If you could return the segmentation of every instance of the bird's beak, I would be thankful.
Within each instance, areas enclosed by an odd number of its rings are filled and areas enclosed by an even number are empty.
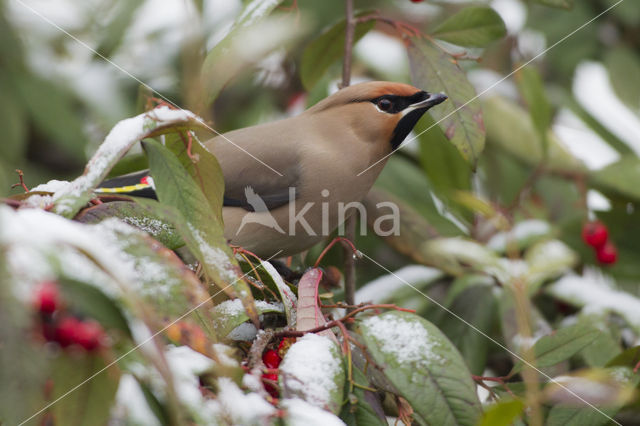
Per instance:
[[[429,94],[424,100],[410,105],[409,108],[412,110],[425,108],[429,108],[435,105],[437,105],[445,101],[448,97],[443,93],[437,93],[433,94]]]

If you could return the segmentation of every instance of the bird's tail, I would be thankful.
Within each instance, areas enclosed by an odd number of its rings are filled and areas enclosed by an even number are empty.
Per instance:
[[[123,195],[134,196],[157,199],[154,182],[148,170],[143,170],[103,181],[94,191],[97,195]]]

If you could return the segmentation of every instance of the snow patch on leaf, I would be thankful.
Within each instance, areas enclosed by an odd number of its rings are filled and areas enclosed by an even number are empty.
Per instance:
[[[329,338],[309,333],[304,336],[291,346],[280,366],[281,381],[285,398],[296,396],[319,408],[336,410],[340,408],[344,376],[342,359],[334,342]],[[336,394],[340,396],[336,402]]]

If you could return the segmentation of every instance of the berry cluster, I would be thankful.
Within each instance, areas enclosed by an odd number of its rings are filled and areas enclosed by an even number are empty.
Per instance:
[[[611,265],[616,263],[617,259],[617,249],[613,242],[609,241],[609,233],[606,225],[599,221],[591,221],[584,224],[582,230],[582,238],[584,242],[594,248],[598,262],[604,265]]]
[[[286,352],[296,339],[293,338],[285,338],[279,343],[277,351],[273,349],[268,349],[263,353],[262,360],[266,367],[271,370],[277,370]],[[270,372],[264,372],[262,376],[265,388],[270,395],[274,398],[279,398],[279,392],[276,386],[278,382],[278,373]]]
[[[82,320],[67,312],[62,301],[57,283],[52,281],[45,281],[40,284],[34,294],[33,305],[40,315],[41,333],[45,340],[58,343],[61,347],[66,348],[72,345],[76,345],[89,352],[97,351],[102,345],[105,339],[105,333],[101,325],[93,320]]]

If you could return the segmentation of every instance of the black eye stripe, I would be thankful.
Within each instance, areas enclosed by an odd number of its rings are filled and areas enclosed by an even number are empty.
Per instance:
[[[377,105],[382,100],[389,100],[391,103],[391,108],[387,109],[383,109],[385,112],[393,114],[400,112],[407,108],[410,105],[421,101],[425,99],[428,95],[426,92],[422,91],[410,96],[389,95],[385,95],[369,100],[373,103]]]

